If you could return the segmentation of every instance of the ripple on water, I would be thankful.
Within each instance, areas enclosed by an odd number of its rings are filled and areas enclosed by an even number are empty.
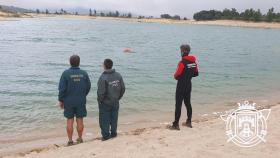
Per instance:
[[[46,128],[56,125],[59,121],[63,122],[62,111],[57,108],[57,86],[62,72],[69,67],[69,56],[77,51],[81,58],[81,67],[87,70],[92,79],[92,90],[88,99],[90,116],[97,116],[96,85],[97,79],[102,72],[102,63],[105,58],[113,58],[114,66],[122,74],[127,87],[127,91],[122,101],[121,110],[122,115],[131,115],[145,111],[153,110],[158,111],[164,109],[173,111],[176,82],[173,78],[173,74],[180,59],[179,52],[179,45],[187,41],[191,44],[193,54],[197,57],[201,76],[193,80],[193,102],[205,106],[209,109],[218,100],[222,99],[229,100],[242,97],[255,96],[261,92],[268,95],[271,91],[280,89],[279,81],[279,64],[280,58],[279,54],[280,32],[276,30],[269,30],[257,31],[257,29],[230,28],[210,26],[146,24],[137,24],[126,22],[117,22],[97,20],[77,20],[53,18],[47,18],[43,20],[21,20],[16,23],[6,23],[0,26],[1,34],[0,38],[1,56],[0,90],[1,110],[0,120],[5,120],[0,126],[0,133],[27,132],[36,128]],[[127,47],[131,48],[137,52],[129,55],[122,53],[122,50]],[[264,51],[267,58],[264,58]]]

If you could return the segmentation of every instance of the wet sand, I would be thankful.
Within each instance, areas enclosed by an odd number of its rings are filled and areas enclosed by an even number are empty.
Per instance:
[[[136,116],[120,117],[119,131],[119,137],[105,142],[100,141],[101,136],[97,118],[92,125],[94,126],[88,127],[90,123],[86,121],[86,128],[84,134],[85,143],[80,145],[76,145],[72,147],[65,147],[65,140],[67,140],[65,135],[64,124],[55,130],[37,131],[22,135],[20,139],[2,139],[0,147],[0,157],[5,156],[9,158],[22,157],[30,158],[59,157],[106,157],[110,156],[117,157],[169,157],[173,154],[173,157],[181,157],[185,155],[191,155],[191,157],[216,157],[221,154],[224,157],[262,157],[266,156],[276,158],[280,153],[280,143],[277,141],[280,137],[280,127],[274,124],[279,124],[280,114],[280,103],[276,101],[276,95],[274,101],[269,103],[266,99],[257,101],[258,108],[271,108],[272,111],[268,121],[268,130],[267,143],[262,143],[256,147],[250,148],[250,150],[238,147],[232,143],[226,143],[227,138],[225,134],[225,123],[218,117],[224,112],[218,112],[217,109],[236,109],[237,105],[230,104],[224,107],[213,110],[213,112],[204,114],[203,113],[197,114],[200,110],[194,106],[196,115],[193,121],[194,128],[192,129],[181,127],[181,131],[171,131],[165,128],[173,118],[173,112],[160,113],[150,113],[146,115]],[[183,110],[181,121],[186,117]],[[77,137],[75,131],[74,138]],[[107,150],[108,147],[113,150]]]
[[[95,157],[185,157],[187,154],[189,157],[200,158],[206,157],[210,158],[223,157],[238,157],[245,158],[249,157],[262,158],[262,157],[277,158],[280,153],[280,127],[278,126],[280,117],[280,103],[275,106],[271,107],[272,111],[267,123],[268,123],[268,134],[266,138],[266,143],[262,143],[254,147],[248,148],[242,148],[235,145],[231,142],[227,143],[227,138],[225,134],[225,123],[219,118],[202,121],[193,122],[194,128],[181,127],[181,131],[171,131],[166,128],[166,123],[156,127],[140,128],[126,132],[122,132],[117,138],[102,142],[99,137],[92,138],[83,144],[67,147],[55,144],[49,146],[44,148],[34,148],[28,152],[9,156],[6,157],[13,158],[21,157],[28,158],[47,158],[52,157],[69,158],[84,157],[82,158]]]

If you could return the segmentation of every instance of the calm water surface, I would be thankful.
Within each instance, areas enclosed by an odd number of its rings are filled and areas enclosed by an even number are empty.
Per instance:
[[[122,101],[121,110],[121,115],[132,115],[152,111],[173,111],[174,103],[174,95],[176,83],[172,76],[180,59],[178,46],[185,42],[191,45],[193,54],[197,55],[200,72],[200,77],[193,80],[193,106],[200,106],[210,110],[218,102],[235,102],[241,99],[260,97],[264,98],[280,90],[280,30],[210,26],[153,24],[116,21],[86,20],[55,18],[23,19],[17,21],[0,22],[0,52],[1,56],[0,65],[0,107],[1,113],[0,134],[27,132],[36,129],[54,128],[58,122],[64,120],[62,113],[57,106],[57,86],[61,73],[69,67],[68,62],[69,56],[75,53],[81,56],[81,68],[87,70],[92,81],[92,89],[88,98],[88,109],[90,117],[97,117],[96,84],[99,76],[102,72],[101,62],[106,58],[112,58],[115,63],[115,67],[123,76],[127,86],[126,94]],[[136,53],[132,54],[123,54],[123,49],[128,47],[133,48]]]

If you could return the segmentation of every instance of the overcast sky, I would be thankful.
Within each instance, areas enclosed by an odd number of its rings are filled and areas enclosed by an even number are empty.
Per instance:
[[[48,9],[66,8],[75,8],[79,7],[86,8],[93,8],[99,10],[116,10],[130,12],[137,14],[149,15],[158,16],[163,13],[178,14],[182,16],[192,17],[193,13],[205,9],[207,10],[212,9],[236,8],[241,11],[247,8],[251,8],[260,9],[265,13],[268,8],[275,7],[276,11],[280,11],[280,0],[0,0],[0,4],[7,5],[12,5],[20,7],[28,8],[33,9],[37,8],[41,9],[50,8]]]

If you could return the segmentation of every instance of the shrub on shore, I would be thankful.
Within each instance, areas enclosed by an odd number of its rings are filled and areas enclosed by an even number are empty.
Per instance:
[[[179,20],[182,18],[178,15],[176,15],[172,16],[168,14],[162,14],[160,17],[163,19],[168,19]]]
[[[223,11],[215,10],[211,10],[207,11],[205,10],[198,12],[194,14],[193,18],[198,21],[207,20],[238,20],[251,21],[258,22],[262,21],[271,22],[279,22],[280,20],[280,13],[276,13],[274,12],[274,8],[269,9],[267,13],[265,14],[261,13],[260,9],[256,10],[252,9],[247,9],[244,11],[240,13],[234,8],[230,9],[224,9]]]

